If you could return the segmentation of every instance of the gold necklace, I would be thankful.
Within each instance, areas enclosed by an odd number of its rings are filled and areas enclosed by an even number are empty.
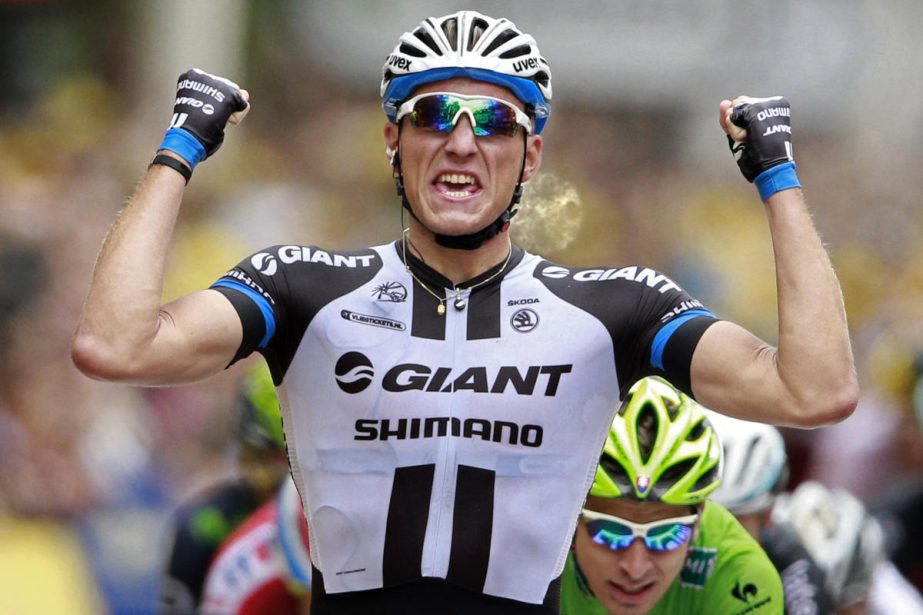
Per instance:
[[[486,284],[494,279],[505,270],[510,261],[512,253],[512,247],[511,240],[508,235],[508,253],[501,267],[493,274],[487,278],[477,283],[465,288],[454,287],[454,307],[461,312],[466,306],[466,299],[459,297],[463,293],[469,293],[475,289]],[[440,297],[437,293],[426,285],[414,273],[408,263],[406,254],[409,228],[403,230],[402,251],[403,261],[407,271],[416,282],[439,302],[437,309],[437,315],[444,316],[446,312],[445,304],[447,296]]]

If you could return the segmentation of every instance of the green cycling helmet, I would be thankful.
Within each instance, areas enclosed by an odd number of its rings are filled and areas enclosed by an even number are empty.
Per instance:
[[[245,445],[257,450],[269,452],[277,451],[285,452],[285,447],[280,406],[275,387],[268,366],[261,360],[249,370],[244,380],[240,395],[239,406],[238,437]]]
[[[647,377],[634,384],[622,404],[612,424],[600,458],[590,495],[609,498],[630,497],[640,501],[654,501],[677,505],[699,505],[720,485],[722,458],[720,442],[702,407],[661,377]]]

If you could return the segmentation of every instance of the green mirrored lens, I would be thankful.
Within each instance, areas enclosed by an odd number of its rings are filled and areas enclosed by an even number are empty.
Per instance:
[[[678,523],[666,524],[668,525],[657,526],[650,529],[644,539],[646,546],[650,549],[656,551],[671,551],[676,549],[687,541],[691,537],[692,531],[692,527]]]
[[[606,546],[613,550],[627,549],[633,542],[635,537],[631,527],[609,520],[601,520],[587,521],[586,526],[591,538],[595,543]],[[692,534],[692,526],[677,523],[671,523],[650,528],[644,538],[644,542],[647,548],[653,551],[673,551],[687,542]]]
[[[604,520],[595,520],[587,523],[586,526],[592,539],[595,543],[607,546],[613,550],[618,550],[628,548],[634,540],[634,536],[631,529],[624,525]]]
[[[479,136],[514,135],[518,128],[515,111],[500,101],[488,99],[480,99],[464,100],[450,95],[434,95],[420,98],[415,105],[411,117],[412,124],[417,127],[425,127],[441,132],[451,132],[459,118],[463,109],[469,111],[474,120],[474,135]]]

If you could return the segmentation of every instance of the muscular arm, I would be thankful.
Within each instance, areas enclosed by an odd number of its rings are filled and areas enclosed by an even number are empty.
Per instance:
[[[72,358],[80,371],[93,378],[149,385],[170,385],[194,381],[216,373],[231,361],[244,335],[239,319],[230,302],[214,290],[202,291],[161,306],[165,262],[189,173],[154,163],[108,233],[100,253],[72,347]],[[238,124],[249,111],[248,93],[231,81],[193,68],[179,76],[173,118],[159,152],[183,163],[182,168],[194,169],[196,164],[213,154],[222,145],[226,123]]]
[[[209,290],[197,292],[161,306],[165,262],[184,189],[184,179],[178,172],[156,164],[149,171],[107,235],[97,262],[87,299],[82,312],[72,350],[73,361],[82,372],[93,378],[149,385],[190,382],[217,373],[231,360],[243,337],[239,318],[230,303],[217,292]]]
[[[692,388],[699,401],[716,410],[745,419],[804,427],[815,427],[845,419],[857,404],[858,388],[841,290],[828,255],[815,228],[800,188],[778,191],[765,202],[774,249],[778,297],[778,347],[774,348],[735,324],[724,322],[717,323],[705,332],[693,356],[691,371]],[[721,107],[722,126],[729,131],[726,120],[729,101]]]

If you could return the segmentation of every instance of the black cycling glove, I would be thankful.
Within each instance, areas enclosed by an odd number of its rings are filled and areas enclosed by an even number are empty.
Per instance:
[[[192,168],[218,150],[224,139],[224,129],[231,115],[246,108],[248,104],[237,86],[228,80],[197,69],[192,69],[180,75],[177,82],[176,97],[170,126],[159,149],[173,151],[189,163]]]
[[[795,171],[791,138],[790,105],[785,97],[778,96],[769,98],[746,98],[732,109],[730,120],[733,124],[747,131],[746,140],[740,143],[728,136],[729,146],[743,175],[747,180],[756,184],[764,201],[777,191],[800,186]]]

